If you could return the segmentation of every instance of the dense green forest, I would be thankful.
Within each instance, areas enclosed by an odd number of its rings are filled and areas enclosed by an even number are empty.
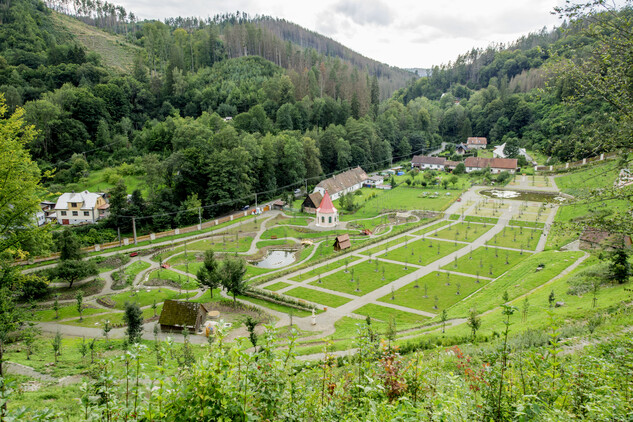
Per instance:
[[[250,202],[257,191],[265,199],[304,184],[317,182],[323,175],[360,165],[369,172],[439,145],[442,141],[461,142],[468,136],[486,136],[492,144],[508,142],[541,152],[555,161],[596,155],[611,146],[590,140],[613,128],[614,121],[603,118],[614,111],[613,103],[591,100],[569,102],[578,91],[570,73],[560,71],[567,62],[588,57],[597,45],[588,19],[566,23],[559,29],[530,34],[510,45],[470,51],[448,65],[434,68],[430,77],[414,79],[382,103],[380,81],[402,73],[375,65],[288,22],[262,17],[252,19],[240,13],[204,20],[184,18],[138,22],[132,13],[106,2],[51,2],[57,13],[38,0],[18,0],[6,3],[0,13],[0,88],[11,111],[23,106],[28,119],[40,132],[29,148],[43,170],[56,170],[46,183],[51,193],[67,190],[96,171],[109,168],[105,182],[120,183],[124,176],[140,177],[147,187],[145,197],[136,191],[132,203],[113,207],[114,214],[145,216],[140,222],[140,230],[157,230],[185,222],[182,211],[202,203],[209,217]],[[88,48],[65,23],[60,12],[78,16],[81,20],[116,35],[119,45],[129,44],[136,56],[128,73],[105,66],[101,50]],[[129,219],[114,219],[123,227]],[[629,12],[623,9],[618,16],[627,17]]]

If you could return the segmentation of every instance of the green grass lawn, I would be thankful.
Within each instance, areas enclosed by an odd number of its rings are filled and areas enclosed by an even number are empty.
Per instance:
[[[79,317],[79,314],[77,310],[76,304],[66,306],[61,306],[58,311],[59,313],[59,319],[54,318],[56,314],[54,310],[50,309],[36,311],[33,319],[39,321],[48,322],[61,320],[63,319]],[[108,312],[108,310],[100,308],[87,308],[84,304],[83,313],[83,317],[99,313]],[[27,312],[27,318],[30,318],[30,314]]]
[[[261,249],[265,247],[273,246],[286,245],[294,245],[297,243],[293,241],[288,239],[280,239],[278,240],[268,240],[257,242],[256,245],[257,249]]]
[[[272,227],[272,225],[288,225],[303,226],[307,226],[313,219],[306,217],[294,217],[288,218],[279,216],[276,217],[268,223],[267,222],[267,227]]]
[[[445,209],[461,195],[461,190],[455,189],[451,189],[445,190],[440,187],[428,188],[414,188],[403,186],[390,190],[382,190],[365,188],[360,190],[364,195],[354,197],[357,204],[361,205],[359,209],[353,213],[345,214],[341,216],[341,221],[348,221],[367,218],[372,218],[385,213],[395,211],[420,209],[421,210],[430,210],[441,211]],[[341,209],[338,203],[339,200],[335,200],[334,206]],[[434,192],[438,192],[438,197],[431,198]],[[451,193],[447,197],[446,193]]]
[[[246,268],[246,272],[244,276],[246,279],[264,274],[280,269],[276,268],[271,269],[267,268],[261,268],[253,265],[247,264]]]
[[[406,271],[402,265],[383,262],[379,262],[377,267],[374,263],[364,262],[350,267],[347,273],[343,270],[337,272],[324,277],[320,280],[313,281],[309,284],[316,286],[353,295],[361,296],[387,284],[407,274],[411,273],[414,269],[409,267]],[[353,275],[354,281],[351,281]]]
[[[455,251],[467,246],[466,244],[432,239],[426,239],[420,239],[412,242],[408,242],[397,248],[392,249],[378,256],[381,258],[419,265],[427,265]]]
[[[504,250],[491,247],[479,247],[472,252],[446,265],[442,268],[446,270],[492,278],[495,278],[502,274],[524,259],[528,258],[532,254],[524,251],[522,255],[517,251]]]
[[[101,170],[91,171],[88,177],[80,179],[78,183],[73,183],[67,186],[67,192],[71,188],[78,192],[86,190],[93,192],[106,192],[115,186],[105,181],[104,175],[106,170]],[[148,192],[142,176],[122,176],[127,189],[127,192],[131,194],[135,189],[140,189],[144,197],[147,197]]]
[[[588,193],[592,189],[605,188],[612,187],[615,180],[618,174],[617,163],[614,161],[610,161],[603,164],[593,165],[556,177],[555,182],[558,188],[563,192],[576,196]]]
[[[440,221],[433,224],[427,227],[417,231],[411,234],[417,235],[421,235],[437,230],[441,229],[441,228],[446,226],[450,223],[449,222],[444,220],[445,221]]]
[[[85,318],[81,321],[77,319],[65,322],[61,324],[93,328],[103,327],[106,320],[110,321],[111,324],[123,324],[124,322],[123,317],[125,312],[111,312],[106,314],[93,316]],[[148,319],[154,316],[154,310],[151,308],[147,308],[142,310],[143,319]],[[162,308],[162,304],[157,304],[156,315],[160,315]]]
[[[406,328],[418,325],[427,321],[427,317],[420,315],[371,303],[369,303],[355,310],[354,313],[360,315],[369,316],[372,320],[374,319],[388,323],[392,318],[395,320],[397,329]]]
[[[543,230],[527,228],[507,226],[500,232],[494,236],[491,240],[487,242],[489,245],[519,249],[521,248],[529,250],[535,250],[537,246]]]
[[[467,221],[491,224],[497,224],[498,220],[498,218],[488,217],[476,216],[472,215],[468,215],[463,218]]]
[[[235,235],[227,235],[222,237],[217,236],[210,239],[204,239],[188,243],[187,248],[187,252],[196,251],[214,250],[216,252],[244,252],[248,251],[254,238],[250,236],[239,237],[236,242]],[[184,245],[182,245],[173,249],[172,254],[184,252]]]
[[[434,232],[433,236],[435,237],[452,240],[471,242],[484,234],[494,227],[492,224],[470,224],[462,221],[462,222],[453,225],[440,231],[436,235]]]
[[[545,283],[558,275],[582,256],[583,252],[562,252],[548,251],[532,255],[511,269],[501,277],[486,286],[474,296],[454,306],[450,311],[451,317],[466,317],[470,309],[474,307],[483,312],[501,305],[503,292],[508,292],[508,298],[512,300]],[[538,270],[539,266],[543,266],[542,270]]]
[[[132,263],[126,267],[124,272],[129,276],[134,277],[140,273],[141,272],[149,268],[150,264],[144,261],[137,261]]]
[[[291,285],[292,284],[280,281],[267,286],[262,288],[264,289],[272,291],[276,291],[282,289]]]
[[[270,302],[262,299],[239,295],[238,294],[237,298],[247,302],[259,305],[268,309],[287,314],[291,313],[297,317],[305,317],[313,314],[309,311],[298,309],[281,304],[275,303]]]
[[[198,288],[197,279],[192,275],[188,280],[187,276],[180,274],[170,270],[164,269],[159,270],[155,270],[150,273],[149,279],[154,279],[169,280],[174,282],[182,287],[182,289],[189,290],[193,290]],[[194,269],[196,273],[198,271],[196,270],[204,264],[202,262],[196,263],[189,264],[189,268],[190,274],[194,274]],[[182,265],[184,272],[187,265]]]
[[[116,303],[116,309],[124,309],[125,302],[129,302],[131,303],[135,302],[142,307],[152,305],[155,300],[157,303],[161,303],[168,299],[172,299],[185,298],[184,293],[181,297],[178,292],[166,289],[161,289],[160,293],[157,289],[153,289],[148,292],[147,290],[140,290],[137,294],[135,291],[120,293],[109,297]]]
[[[545,224],[540,222],[528,221],[514,220],[510,220],[509,225],[523,227],[540,228],[540,229],[544,228]]]
[[[289,237],[296,238],[322,238],[328,237],[333,241],[334,237],[341,234],[356,234],[358,231],[344,230],[315,231],[305,228],[290,226],[276,226],[265,231],[260,238],[265,239],[271,239],[272,237],[283,238]]]
[[[380,298],[379,301],[387,303],[391,303],[437,314],[458,302],[490,281],[481,279],[477,282],[476,278],[435,271],[397,290],[393,293],[394,301],[391,293]]]
[[[291,280],[299,282],[319,275],[341,267],[361,259],[361,258],[354,256],[350,256],[340,260],[333,263],[329,263],[325,265],[318,267],[313,268],[309,271],[303,272],[289,279]]]
[[[350,299],[335,295],[303,287],[297,287],[284,293],[286,295],[316,303],[329,307],[337,307],[349,302]]]

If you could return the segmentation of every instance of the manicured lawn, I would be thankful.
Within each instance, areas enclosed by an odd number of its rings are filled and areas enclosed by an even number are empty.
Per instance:
[[[262,299],[239,295],[238,294],[237,298],[251,303],[259,305],[271,310],[288,314],[291,312],[294,316],[299,317],[305,317],[311,315],[310,311],[303,310],[294,308],[280,304],[267,301]]]
[[[350,299],[335,295],[303,287],[297,287],[284,293],[287,294],[286,295],[316,303],[329,307],[338,307],[350,301]]]
[[[377,266],[366,261],[349,268],[349,273],[342,270],[324,277],[320,280],[317,280],[310,283],[312,285],[359,296],[366,294],[395,280],[413,271],[413,268],[404,269],[402,265],[383,262],[379,262]],[[351,282],[352,276],[354,280]]]
[[[507,226],[500,232],[494,236],[491,240],[487,242],[489,245],[513,248],[518,249],[522,248],[529,250],[535,250],[541,236],[543,230],[527,228]]]
[[[491,224],[495,224],[498,222],[498,218],[486,217],[476,216],[472,215],[468,215],[463,218],[467,221]]]
[[[190,290],[197,289],[197,279],[192,275],[188,279],[186,275],[183,275],[170,270],[164,269],[156,270],[151,272],[148,279],[154,279],[169,280],[174,282],[180,285],[184,289]],[[189,264],[189,273],[193,274],[204,264],[200,262],[201,263],[193,263]],[[187,265],[182,265],[184,272]]]
[[[311,269],[311,270],[304,273],[303,272],[289,279],[291,280],[299,282],[319,275],[341,267],[356,261],[362,258],[354,256],[350,256],[340,260],[333,263],[329,263],[325,265]]]
[[[545,283],[558,275],[566,268],[571,265],[582,256],[583,252],[562,252],[548,251],[532,255],[528,258],[511,269],[501,277],[489,284],[474,296],[451,308],[450,313],[452,317],[467,315],[470,308],[475,307],[481,312],[498,307],[501,303],[503,293],[507,291],[509,299],[512,300]],[[537,269],[542,265],[542,270]]]
[[[476,278],[435,271],[395,291],[393,295],[394,301],[391,293],[380,298],[379,301],[403,306],[433,313],[438,313],[458,302],[488,282],[488,280],[480,279],[478,283]]]
[[[378,256],[381,258],[419,265],[427,265],[455,251],[468,246],[464,244],[427,238],[417,240],[413,242],[409,242],[397,248],[390,250]]]
[[[35,320],[47,322],[60,320],[70,318],[79,317],[79,314],[77,310],[76,303],[72,305],[59,307],[58,313],[59,311],[59,318],[55,320],[55,311],[51,309],[41,310],[35,312]],[[90,315],[99,313],[108,312],[108,310],[99,308],[89,308],[83,307],[83,317]],[[26,313],[28,319],[30,317],[30,313]]]
[[[137,261],[132,263],[125,268],[125,273],[129,276],[134,277],[140,273],[141,272],[149,268],[150,264],[144,261]]]
[[[403,236],[405,237],[400,237],[396,239],[391,240],[378,246],[372,248],[361,253],[364,255],[374,255],[379,252],[381,252],[387,249],[392,249],[397,246],[405,243],[405,238],[409,242],[413,242],[415,238],[408,236]]]
[[[279,269],[275,269],[261,268],[253,265],[247,264],[246,268],[246,272],[244,276],[245,279],[253,277],[267,273]]]
[[[268,240],[257,242],[256,247],[259,249],[261,249],[268,246],[289,245],[294,245],[297,243],[293,241],[288,239],[281,239],[279,240]]]
[[[451,240],[464,241],[471,242],[484,234],[495,226],[491,224],[476,224],[478,223],[470,224],[464,221],[444,229],[433,235],[435,237]]]
[[[243,252],[248,251],[251,245],[253,238],[249,236],[239,237],[237,242],[234,235],[227,235],[220,237],[214,237],[210,239],[205,239],[187,243],[187,251],[200,251],[213,250],[216,252]],[[184,252],[184,245],[174,248],[172,254],[182,252]]]
[[[449,224],[451,222],[445,221],[440,221],[438,222],[420,230],[413,233],[411,234],[418,235],[422,235],[442,228]]]
[[[282,289],[291,285],[290,283],[282,282],[281,281],[262,288],[272,291],[276,291]]]
[[[103,326],[106,320],[109,320],[111,324],[124,324],[123,320],[124,312],[110,312],[112,313],[84,318],[81,322],[77,319],[63,323],[63,324],[77,326],[93,328],[97,327],[98,328]],[[151,308],[147,308],[142,310],[143,319],[148,319],[154,316],[154,310]],[[156,311],[156,315],[160,315],[162,308],[162,304],[157,306]]]
[[[456,261],[441,267],[446,270],[492,278],[495,278],[502,274],[524,259],[530,256],[532,253],[524,251],[522,256],[518,251],[503,250],[491,247],[480,247],[471,253],[467,254]]]
[[[288,237],[297,238],[315,238],[328,237],[333,240],[335,236],[342,234],[356,234],[358,231],[344,230],[315,231],[305,228],[290,226],[276,226],[265,231],[260,238],[265,239],[270,239],[274,236],[278,238],[284,238]]]
[[[445,190],[438,186],[431,188],[414,188],[403,186],[389,190],[382,190],[365,188],[360,190],[364,193],[360,196],[355,196],[355,202],[361,205],[359,209],[353,214],[347,214],[342,217],[342,221],[348,221],[365,218],[372,218],[384,213],[401,210],[412,210],[416,209],[441,211],[447,208],[460,195],[462,191],[457,189],[451,189]],[[340,209],[338,201],[334,201],[334,206]],[[438,193],[437,197],[431,197],[436,192]],[[451,193],[447,197],[446,193]]]
[[[116,303],[116,309],[124,309],[125,302],[135,302],[142,307],[152,305],[155,300],[157,304],[169,299],[179,299],[179,293],[168,289],[161,289],[160,293],[156,288],[149,291],[145,290],[139,290],[138,294],[136,291],[120,293],[109,297]],[[184,293],[181,297],[185,297]]]
[[[387,307],[371,303],[369,303],[355,310],[354,313],[360,315],[369,316],[370,318],[389,323],[391,318],[394,318],[398,328],[403,328],[403,326],[408,326],[417,325],[426,321],[428,318],[424,316]]]
[[[518,226],[536,228],[544,228],[545,224],[543,223],[531,221],[510,220],[509,224],[513,226]]]

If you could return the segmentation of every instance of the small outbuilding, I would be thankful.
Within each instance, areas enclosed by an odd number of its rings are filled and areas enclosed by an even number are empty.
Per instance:
[[[308,213],[315,214],[317,209],[320,205],[323,198],[322,194],[319,192],[315,192],[308,195],[302,204],[304,212]]]
[[[335,227],[338,223],[338,213],[337,209],[333,205],[332,201],[330,198],[329,194],[326,190],[320,205],[316,211],[317,216],[316,219],[316,227]]]
[[[272,206],[273,210],[283,210],[283,207],[287,205],[285,201],[281,200],[277,200],[273,202]]]
[[[333,246],[335,251],[339,251],[347,249],[351,247],[351,241],[348,234],[343,234],[345,235],[340,235],[336,237],[335,241]]]
[[[191,332],[196,333],[200,330],[201,326],[205,322],[209,311],[205,305],[200,303],[171,300],[166,300],[163,305],[163,308],[158,321],[162,331],[171,332],[181,332],[186,328]]]

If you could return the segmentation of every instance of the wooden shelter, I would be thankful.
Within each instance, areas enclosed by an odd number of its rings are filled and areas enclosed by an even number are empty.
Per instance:
[[[205,305],[200,303],[179,301],[175,300],[166,300],[163,305],[163,308],[158,321],[162,331],[175,332],[182,332],[186,327],[190,332],[197,333],[200,329],[201,325],[205,322],[207,315],[209,311]]]
[[[347,249],[351,247],[351,241],[348,234],[343,234],[345,235],[341,235],[337,236],[333,245],[335,251],[339,251]]]
[[[283,210],[283,207],[287,205],[285,201],[281,200],[277,200],[273,202],[272,206],[273,210]]]
[[[319,192],[315,192],[308,195],[304,201],[302,205],[304,210],[304,212],[308,213],[315,214],[317,209],[320,205],[323,198],[322,194]]]

